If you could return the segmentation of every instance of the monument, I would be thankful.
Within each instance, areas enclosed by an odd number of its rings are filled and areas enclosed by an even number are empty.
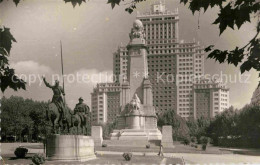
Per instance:
[[[122,84],[121,101],[121,112],[117,119],[117,129],[112,132],[111,136],[111,140],[138,141],[144,141],[148,142],[161,140],[162,136],[160,132],[157,127],[157,118],[153,104],[152,87],[150,80],[148,78],[147,53],[147,49],[144,30],[142,22],[139,20],[134,20],[133,27],[129,35],[130,41],[127,47],[128,51],[128,72],[126,78]]]
[[[50,85],[43,76],[43,80],[46,86],[52,89],[53,93],[52,102],[47,106],[46,113],[46,119],[52,123],[52,133],[46,137],[46,154],[47,160],[52,161],[85,161],[97,158],[96,157],[94,151],[94,141],[91,136],[86,136],[88,132],[88,127],[90,123],[90,116],[91,116],[89,108],[86,104],[82,103],[84,101],[80,96],[79,101],[75,108],[73,112],[66,105],[65,101],[64,78],[63,81],[63,87],[59,86],[59,81],[56,80],[54,85]],[[62,66],[62,75],[63,73],[63,64]],[[62,53],[61,58],[62,60]]]

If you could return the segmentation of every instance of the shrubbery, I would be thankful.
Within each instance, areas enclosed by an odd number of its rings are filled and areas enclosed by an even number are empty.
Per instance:
[[[132,153],[125,153],[122,155],[126,161],[130,161],[132,157]]]
[[[45,162],[45,157],[44,156],[39,154],[35,154],[32,158],[32,162],[37,165],[44,164]]]
[[[102,144],[102,147],[107,147],[107,144]]]
[[[196,143],[197,140],[196,137],[192,136],[191,139],[192,144],[193,143]]]
[[[189,138],[185,138],[183,141],[183,142],[185,145],[189,145],[190,143],[190,139]]]
[[[202,150],[204,150],[205,152],[207,145],[208,144],[202,144]]]
[[[23,147],[19,147],[15,149],[17,150],[14,151],[14,155],[15,154],[17,158],[25,158],[26,154],[28,153],[28,149]]]
[[[260,127],[257,127],[257,125],[260,125],[260,106],[258,105],[246,105],[245,107],[240,110],[236,110],[232,107],[220,114],[216,116],[214,120],[211,123],[207,130],[208,134],[209,137],[212,138],[214,146],[215,145],[229,147],[252,147],[259,148],[260,146]]]
[[[209,140],[208,137],[205,137],[203,135],[199,140],[201,145],[202,144],[206,144],[207,145]]]

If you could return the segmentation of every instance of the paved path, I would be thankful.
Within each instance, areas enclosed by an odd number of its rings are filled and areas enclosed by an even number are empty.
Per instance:
[[[260,162],[260,157],[258,156],[239,155],[237,154],[225,154],[221,155],[211,154],[201,154],[183,153],[164,153],[164,156],[167,157],[183,158],[185,163],[190,164],[188,163],[193,164],[212,163],[216,164],[217,163],[226,163],[224,164],[231,163],[252,163],[250,164],[255,163],[259,164]],[[103,155],[101,154],[107,155],[105,154],[120,155],[124,153],[122,152],[102,151],[97,151],[97,153]],[[147,156],[155,156],[159,153],[151,152],[150,153],[146,153]],[[132,152],[134,156],[135,155],[143,155],[143,152]]]

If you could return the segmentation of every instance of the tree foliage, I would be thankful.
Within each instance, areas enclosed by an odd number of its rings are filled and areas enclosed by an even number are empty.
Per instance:
[[[0,27],[0,81],[1,91],[3,92],[9,87],[15,90],[15,91],[21,88],[24,89],[25,89],[25,82],[17,77],[15,74],[15,70],[9,67],[8,57],[10,56],[10,52],[12,47],[12,43],[16,41],[12,34],[10,33],[10,29],[5,27]]]
[[[173,130],[173,138],[179,140],[189,138],[189,129],[187,125],[185,120],[177,114],[176,113],[174,110],[167,110],[159,115],[158,118],[157,124],[160,128],[161,127],[164,125],[171,125]]]
[[[2,112],[0,115],[1,115],[1,135],[3,140],[7,136],[14,136],[18,137],[19,140],[22,140],[25,135],[29,136],[31,138],[37,140],[39,136],[40,137],[44,136],[50,132],[50,128],[49,128],[45,119],[46,119],[45,108],[47,104],[48,103],[34,101],[30,99],[23,99],[22,97],[12,96],[8,99],[4,97],[1,100],[1,104],[2,104],[1,108]]]
[[[191,137],[195,137],[199,140],[202,136],[206,136],[207,134],[207,127],[208,127],[210,123],[210,119],[208,118],[204,118],[202,117],[196,120],[192,119],[191,119],[186,122],[189,129],[189,132]]]
[[[260,136],[260,109],[259,105],[248,105],[243,108],[240,111],[236,110],[232,107],[220,114],[216,116],[214,120],[212,121],[207,129],[207,132],[209,136],[213,139],[214,144],[223,146],[232,147],[260,147],[260,140],[259,142]]]

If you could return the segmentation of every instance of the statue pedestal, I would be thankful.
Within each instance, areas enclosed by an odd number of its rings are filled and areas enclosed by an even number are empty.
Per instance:
[[[172,131],[172,126],[168,125],[164,126],[162,128],[162,140],[161,142],[164,148],[171,148],[175,147],[173,146]]]
[[[120,131],[120,133],[121,131],[120,136],[118,140],[131,140],[129,141],[137,140],[148,141],[148,137],[146,132],[144,130],[136,129],[124,129]]]
[[[96,157],[94,153],[94,143],[93,139],[89,136],[75,135],[59,135],[55,134],[57,135],[50,135],[47,139],[46,152],[47,160],[54,161],[87,161],[93,159],[97,158]]]

